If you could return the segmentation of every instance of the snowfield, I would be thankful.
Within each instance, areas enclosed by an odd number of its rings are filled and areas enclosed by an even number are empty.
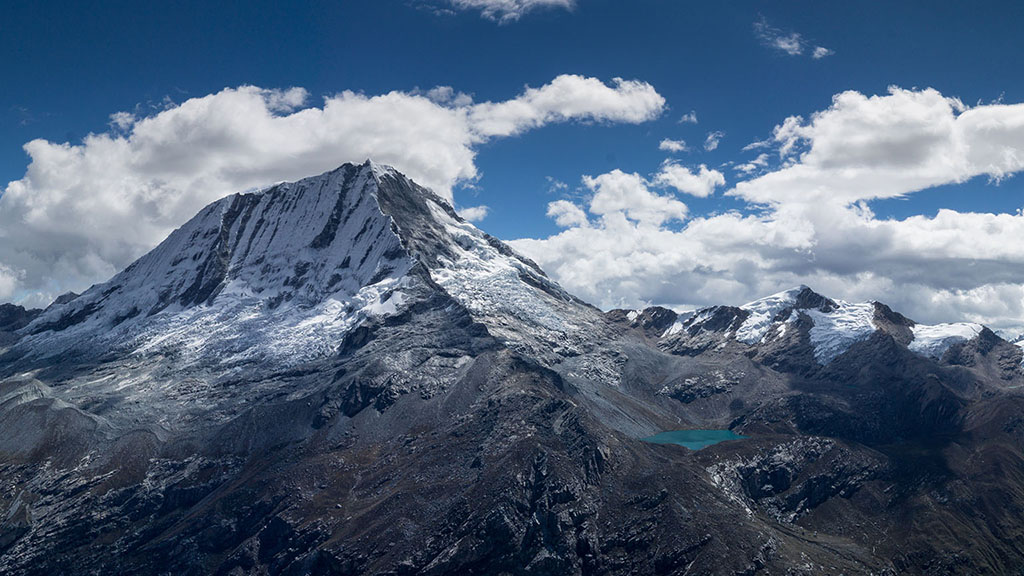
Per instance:
[[[945,323],[934,325],[915,325],[912,329],[915,339],[908,345],[911,350],[921,355],[933,358],[940,358],[954,344],[971,340],[978,336],[983,327],[979,324],[969,323]]]

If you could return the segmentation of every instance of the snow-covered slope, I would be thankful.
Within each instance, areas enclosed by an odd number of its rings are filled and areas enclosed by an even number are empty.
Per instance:
[[[528,348],[532,353],[543,357],[548,352],[571,355],[578,354],[595,335],[593,330],[602,328],[598,311],[571,296],[550,280],[531,262],[515,254],[503,244],[481,232],[472,225],[455,217],[440,205],[430,204],[431,216],[443,226],[445,233],[452,239],[445,253],[437,255],[438,263],[430,268],[431,278],[464,306],[496,336],[511,344]]]
[[[368,162],[360,166],[348,164],[330,172],[293,183],[283,183],[256,193],[231,195],[208,206],[154,249],[110,280],[65,303],[51,307],[25,328],[15,351],[24,358],[98,358],[104,355],[174,355],[178,366],[200,363],[232,364],[259,361],[289,366],[330,354],[338,348],[343,335],[369,317],[399,314],[414,296],[441,287],[493,331],[511,344],[569,353],[581,344],[583,325],[594,311],[565,293],[531,262],[459,218],[448,203],[389,167]]]
[[[811,344],[814,348],[816,359],[822,364],[826,364],[849,349],[854,344],[868,339],[877,329],[874,319],[876,306],[872,303],[851,303],[843,301],[835,301],[835,307],[827,312],[819,310],[808,310],[804,311],[812,320],[814,324],[809,333]]]
[[[800,293],[808,287],[800,286],[745,304],[739,308],[749,314],[735,332],[735,339],[749,345],[755,344],[763,340],[774,325],[780,321],[787,321],[790,316],[800,294]],[[784,316],[782,312],[791,312]]]
[[[945,323],[936,325],[924,325],[918,324],[912,327],[914,338],[909,345],[910,349],[922,355],[938,359],[954,344],[969,341],[977,337],[984,327],[979,324],[969,323]]]
[[[602,339],[607,328],[600,311],[572,296],[553,281],[533,262],[516,253],[510,247],[460,218],[450,204],[391,169],[380,167],[377,176],[377,197],[383,210],[393,218],[404,245],[415,260],[423,265],[432,281],[469,311],[476,321],[486,326],[489,332],[507,345],[544,361],[557,362],[559,358],[580,353]]]
[[[49,309],[24,330],[29,334],[18,346],[38,355],[59,355],[71,350],[122,350],[143,353],[176,353],[186,361],[212,357],[223,363],[254,359],[271,359],[294,362],[330,352],[341,335],[368,315],[392,313],[402,305],[401,285],[414,263],[374,198],[377,183],[372,170],[348,165],[321,176],[278,185],[256,193],[231,195],[208,206],[154,249],[103,285],[97,285],[65,305]]]

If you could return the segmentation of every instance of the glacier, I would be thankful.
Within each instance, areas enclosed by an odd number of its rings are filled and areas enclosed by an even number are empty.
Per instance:
[[[984,327],[974,323],[944,323],[935,325],[927,325],[917,324],[912,329],[914,338],[908,346],[912,351],[925,356],[938,359],[954,344],[970,341],[978,336]]]

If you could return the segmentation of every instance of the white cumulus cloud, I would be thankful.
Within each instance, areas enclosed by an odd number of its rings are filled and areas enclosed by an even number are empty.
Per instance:
[[[459,216],[470,222],[479,222],[485,219],[490,212],[490,208],[485,205],[481,205],[477,206],[460,208],[458,211]]]
[[[766,168],[769,164],[769,153],[760,153],[755,159],[741,163],[735,166],[734,170],[748,176]]]
[[[872,199],[897,197],[943,184],[959,183],[980,175],[999,180],[1024,168],[1024,104],[995,104],[966,107],[959,99],[946,97],[934,89],[910,90],[892,87],[886,95],[867,96],[852,90],[836,95],[828,109],[816,113],[807,120],[792,116],[775,128],[773,137],[782,155],[793,160],[786,167],[737,185],[734,194],[757,203],[818,202],[824,199],[846,203]]]
[[[690,112],[685,114],[680,118],[679,123],[684,124],[697,124],[698,120],[696,112],[692,109]]]
[[[453,185],[476,178],[476,147],[494,138],[513,135],[554,122],[641,122],[659,116],[665,101],[648,83],[616,79],[610,86],[594,78],[564,75],[507,101],[475,103],[447,89],[430,95],[397,91],[374,96],[348,91],[326,97],[319,107],[305,105],[309,95],[302,89],[272,90],[247,85],[188,100],[146,117],[115,113],[110,133],[91,134],[76,144],[34,140],[23,146],[31,160],[23,178],[9,183],[0,197],[0,263],[17,278],[16,298],[41,305],[65,290],[81,290],[112,275],[152,247],[208,203],[231,193],[320,173],[346,162],[360,162],[368,158],[392,165],[450,200]]]
[[[589,225],[589,220],[584,210],[577,205],[567,200],[559,200],[549,203],[547,210],[547,216],[555,220],[558,225],[564,228],[582,226],[584,227]]]
[[[659,173],[655,176],[654,180],[657,184],[674,188],[679,191],[697,197],[706,197],[711,196],[716,188],[725,185],[726,181],[722,173],[714,169],[710,169],[702,163],[696,171],[692,171],[686,167],[675,163],[670,162],[663,165]]]
[[[674,152],[672,153],[686,152],[688,149],[686,142],[682,140],[674,140],[666,138],[659,143],[659,149],[663,151]]]
[[[639,123],[654,119],[662,113],[666,101],[649,83],[615,78],[610,87],[598,79],[574,75],[562,75],[540,88],[527,88],[521,96],[504,102],[478,104],[469,108],[468,119],[475,134],[483,138],[498,136],[510,136],[549,123],[576,119],[586,121]]]
[[[831,106],[804,119],[796,116],[780,124],[771,140],[784,162],[770,170],[766,153],[749,163],[751,171],[767,171],[762,175],[736,185],[729,193],[748,203],[747,210],[692,217],[681,228],[622,218],[610,218],[588,206],[589,225],[571,226],[549,238],[517,240],[513,245],[538,262],[567,288],[605,308],[653,302],[683,308],[722,303],[738,304],[802,282],[829,296],[852,300],[881,300],[921,322],[977,321],[1016,334],[1024,327],[1024,214],[959,212],[951,210],[899,219],[878,217],[868,204],[872,199],[927,193],[929,188],[982,176],[998,182],[1024,169],[1024,104],[991,104],[969,107],[934,90],[893,90],[875,97],[852,92],[836,95]],[[656,183],[664,177],[656,174],[649,179]]]
[[[684,203],[668,195],[660,195],[651,191],[648,182],[637,173],[625,173],[618,169],[595,177],[583,176],[583,184],[593,192],[588,211],[607,220],[627,220],[635,222],[642,226],[659,226],[666,221],[686,219],[688,208]]]

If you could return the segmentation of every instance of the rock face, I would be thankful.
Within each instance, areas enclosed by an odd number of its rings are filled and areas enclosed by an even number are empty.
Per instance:
[[[27,310],[23,307],[12,304],[0,304],[0,346],[16,341],[19,337],[15,333],[25,327],[41,313],[41,310]]]
[[[801,287],[739,307],[722,306],[680,315],[663,308],[603,313],[566,293],[531,262],[459,218],[447,203],[390,168],[369,163],[215,202],[114,279],[37,311],[0,306],[0,528],[0,573],[9,574],[936,574],[1011,573],[1023,569],[1024,421],[1020,348],[974,325],[921,326],[878,303],[838,302]],[[695,451],[638,440],[661,430],[729,427],[751,438]]]

